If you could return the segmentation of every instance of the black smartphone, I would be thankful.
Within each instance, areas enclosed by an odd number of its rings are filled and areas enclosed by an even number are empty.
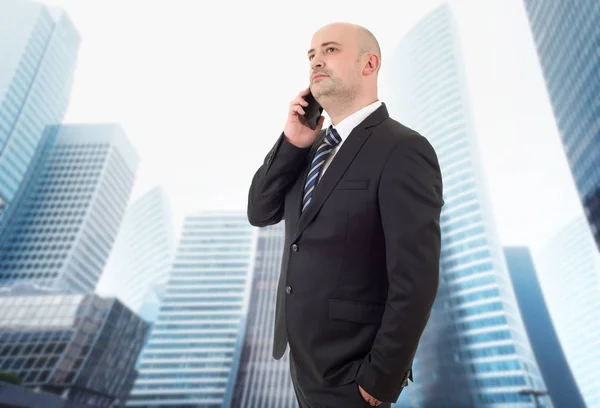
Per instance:
[[[303,98],[305,99],[309,106],[303,107],[305,113],[303,116],[307,122],[310,128],[314,130],[317,125],[318,119],[321,115],[323,109],[320,105],[315,99],[311,92]]]

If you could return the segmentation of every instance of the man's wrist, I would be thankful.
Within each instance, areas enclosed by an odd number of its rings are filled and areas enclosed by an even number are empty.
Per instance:
[[[312,144],[310,144],[307,146],[299,145],[291,139],[284,133],[283,134],[283,139],[288,143],[294,147],[298,149],[304,150],[310,148]]]

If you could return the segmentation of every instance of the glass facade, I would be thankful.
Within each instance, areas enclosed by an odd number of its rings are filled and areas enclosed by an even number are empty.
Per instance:
[[[25,190],[5,229],[0,234],[0,287],[22,282],[31,282],[43,287],[64,291],[81,293],[93,292],[95,288],[116,236],[131,192],[139,159],[120,127],[115,125],[70,125],[47,127],[36,154],[35,166],[23,182]]]
[[[545,389],[518,308],[511,281],[495,227],[482,170],[471,113],[456,23],[449,5],[442,5],[431,12],[407,33],[391,56],[387,92],[384,96],[393,118],[426,136],[436,150],[443,174],[445,204],[441,217],[442,242],[439,290],[430,320],[421,339],[414,363],[414,381],[405,389],[411,406],[428,408],[493,406],[498,407],[535,407],[531,396],[518,393],[524,388]],[[543,398],[544,407],[552,406],[548,399]]]
[[[247,324],[231,408],[297,408],[298,405],[291,380],[289,369],[289,347],[281,360],[275,360],[272,355],[276,294],[276,290],[280,272],[285,235],[285,226],[283,222],[274,225],[259,229],[250,296],[250,304],[247,319]]]
[[[542,289],[560,341],[570,367],[588,408],[600,408],[600,254],[597,250],[589,225],[583,216],[574,220],[558,233],[536,257]]]
[[[594,236],[598,250],[600,250],[600,53],[600,3],[596,0],[578,0],[567,2],[539,0],[524,0],[525,5],[553,110],[566,154],[576,186]]]
[[[0,53],[1,57],[0,72],[0,231],[5,220],[10,213],[11,204],[18,194],[22,181],[26,174],[46,125],[61,123],[68,104],[80,43],[80,36],[65,13],[59,12],[53,17],[47,7],[25,0],[5,0],[0,2]]]
[[[134,363],[139,354],[149,325],[131,312],[115,299],[103,299],[93,295],[52,294],[41,290],[32,290],[27,293],[14,293],[3,290],[0,297],[0,371],[14,373],[22,379],[25,387],[58,394],[68,399],[101,408],[110,407],[116,401],[125,401],[135,378]]]
[[[171,265],[175,244],[173,232],[172,210],[164,188],[156,187],[147,192],[128,207],[110,256],[97,288],[97,292],[103,294],[114,295],[132,310],[137,313],[144,311],[142,317],[151,322],[156,318],[156,309],[151,306],[157,302],[157,288],[165,285]]]
[[[141,355],[139,368],[140,374],[130,398],[127,402],[127,407],[188,407],[219,408],[230,405],[232,390],[238,370],[239,357],[242,347],[249,296],[249,291],[256,241],[256,229],[249,225],[245,212],[233,213],[203,213],[186,217],[172,267],[163,297],[158,317],[153,326],[148,342]]]
[[[555,407],[586,408],[585,404],[573,376],[559,341],[542,292],[538,277],[529,248],[525,247],[505,247],[504,251],[516,294],[520,310],[542,375],[547,386],[547,390]]]

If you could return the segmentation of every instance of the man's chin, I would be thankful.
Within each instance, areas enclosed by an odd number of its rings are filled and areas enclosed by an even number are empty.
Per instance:
[[[313,83],[310,88],[311,88],[311,92],[316,99],[317,99],[322,96],[326,96],[332,94],[334,90],[333,87],[329,86],[323,86],[326,84],[314,83]]]

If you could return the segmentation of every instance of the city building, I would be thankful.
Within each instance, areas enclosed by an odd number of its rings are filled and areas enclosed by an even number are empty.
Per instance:
[[[139,159],[120,126],[114,125],[81,125],[48,126],[36,154],[35,166],[24,181],[25,192],[19,199],[16,210],[0,235],[0,287],[10,286],[20,282],[28,282],[44,287],[76,293],[93,292],[108,258],[123,217],[132,188]]]
[[[157,291],[166,284],[175,248],[172,208],[165,190],[161,187],[155,187],[144,194],[128,207],[107,264],[97,287],[97,293],[116,297],[131,309],[147,321],[151,322],[157,317],[159,298]]]
[[[539,252],[534,254],[541,287],[561,345],[579,389],[588,408],[600,408],[600,254],[597,250],[594,239],[586,219],[582,216],[575,219],[567,225]]]
[[[289,368],[289,347],[281,360],[275,360],[272,355],[276,297],[277,286],[280,272],[285,235],[285,224],[281,222],[275,225],[259,229],[252,277],[247,323],[238,372],[233,395],[231,408],[297,408],[298,404],[291,380]]]
[[[0,232],[10,213],[12,201],[18,197],[21,184],[32,162],[33,157],[46,125],[62,122],[69,101],[80,44],[80,35],[65,12],[26,0],[2,0],[0,4],[0,53],[1,57],[0,70]]]
[[[442,170],[445,203],[441,216],[442,241],[439,290],[429,322],[421,339],[414,363],[413,380],[403,392],[408,393],[410,406],[425,408],[496,406],[501,407],[534,407],[533,396],[520,393],[527,389],[545,389],[519,311],[495,225],[480,158],[467,89],[457,25],[450,5],[443,4],[430,12],[405,35],[388,59],[389,68],[383,97],[393,118],[424,135],[435,148]],[[553,406],[546,396],[539,400],[546,407]]]
[[[538,0],[524,0],[525,6],[555,118],[575,184],[598,248],[600,252],[600,82],[599,78],[600,66],[600,57],[598,53],[600,37],[600,7],[597,0],[576,0],[567,2]]]
[[[584,401],[578,388],[559,341],[542,292],[538,277],[529,248],[525,247],[505,247],[504,251],[522,317],[536,357],[537,362],[548,390],[534,390],[538,392],[547,391],[555,407],[586,408]]]
[[[59,395],[69,400],[99,408],[112,407],[115,402],[124,403],[137,376],[134,367],[148,329],[148,325],[114,298],[104,299],[91,294],[62,294],[19,285],[10,289],[0,290],[0,372],[14,373],[23,381],[22,385],[30,389]]]
[[[139,375],[126,407],[180,408],[189,407],[218,408],[230,406],[243,342],[248,309],[249,291],[256,241],[256,229],[249,224],[245,212],[207,212],[186,216],[173,264],[162,299],[159,314],[152,328],[150,336],[140,358]]]

